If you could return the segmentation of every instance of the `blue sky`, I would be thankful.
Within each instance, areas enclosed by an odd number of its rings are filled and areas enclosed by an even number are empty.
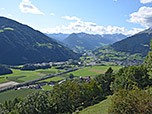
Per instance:
[[[0,16],[4,16],[15,20],[28,25],[34,28],[43,32],[52,33],[57,33],[61,32],[63,33],[84,32],[98,34],[105,34],[122,33],[127,35],[128,34],[134,34],[149,27],[151,27],[152,23],[152,0],[1,0],[0,9]]]

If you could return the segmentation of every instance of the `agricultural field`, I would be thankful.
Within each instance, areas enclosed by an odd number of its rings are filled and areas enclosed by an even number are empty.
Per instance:
[[[59,70],[54,68],[49,68],[51,69],[41,69],[33,71],[24,71],[17,69],[11,69],[13,72],[13,74],[3,75],[0,76],[0,83],[6,82],[9,81],[14,81],[20,83],[36,79],[44,76],[48,74],[54,74],[60,72],[64,71],[63,70]]]
[[[53,74],[58,73],[64,71],[64,70],[59,69],[55,69],[55,67],[53,67],[49,69],[43,69],[35,70],[38,72],[44,74]]]
[[[0,76],[0,83],[7,82],[8,80],[8,78],[7,80],[5,76]]]
[[[33,92],[40,91],[42,90],[36,89],[23,89],[21,90],[11,90],[4,92],[0,93],[0,103],[4,103],[6,99],[7,100],[12,100],[17,97],[23,97],[23,98],[27,96],[29,94]]]
[[[99,103],[92,106],[86,108],[79,112],[78,114],[108,114],[108,109],[111,104],[111,96],[108,97],[108,98],[104,100]]]
[[[52,86],[46,85],[42,87],[45,91],[49,91],[54,87]]]
[[[52,77],[54,78],[49,78],[44,80],[38,81],[41,82],[46,82],[55,81],[59,81],[64,79],[65,78],[57,77]]]
[[[105,73],[109,67],[113,67],[111,68],[115,71],[117,71],[122,67],[120,66],[111,66],[107,65],[109,66],[94,66],[86,67],[82,69],[80,69],[76,71],[65,74],[62,76],[66,76],[72,74],[75,76],[86,76],[97,75]]]
[[[0,79],[0,83],[8,81],[14,81],[19,83],[32,80],[35,79],[45,76],[47,74],[43,74],[39,72],[35,71],[22,71],[18,69],[12,69],[13,73],[14,74],[2,75],[0,76],[1,78]]]

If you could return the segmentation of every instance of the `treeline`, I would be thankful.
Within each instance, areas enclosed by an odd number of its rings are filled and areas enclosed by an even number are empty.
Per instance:
[[[43,69],[47,69],[52,67],[48,64],[44,65],[39,65],[29,64],[25,64],[24,66],[19,69],[22,70],[32,70]]]
[[[1,65],[0,66],[0,75],[12,74],[13,73],[11,69],[10,70],[7,66]]]
[[[17,98],[12,101],[7,101],[3,104],[1,104],[0,108],[4,114],[65,114],[69,114],[77,110],[79,110],[90,105],[92,105],[97,102],[98,102],[105,98],[104,97],[102,88],[94,81],[72,80],[74,81],[66,81],[60,84],[55,85],[52,91],[48,92],[41,91],[34,93],[31,94],[24,98]]]
[[[40,64],[26,64],[21,67],[15,66],[9,66],[13,69],[17,69],[24,70],[28,70],[33,71],[39,69],[46,69],[51,68],[51,65],[49,64],[42,65]]]

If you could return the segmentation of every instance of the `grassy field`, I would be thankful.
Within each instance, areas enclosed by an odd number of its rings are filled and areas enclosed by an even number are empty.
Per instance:
[[[2,78],[0,78],[0,82],[5,82],[11,80],[11,81],[20,82],[18,83],[28,81],[39,78],[46,75],[47,74],[43,74],[39,72],[35,71],[22,71],[18,69],[12,69],[13,73],[14,74],[2,75],[0,77],[4,77]]]
[[[99,103],[84,109],[84,110],[81,111],[77,114],[108,114],[108,112],[107,112],[109,107],[111,103],[111,96],[108,97],[108,98],[104,100]]]
[[[28,81],[42,77],[48,74],[52,73],[52,74],[64,71],[64,70],[55,69],[54,66],[53,68],[47,69],[41,69],[33,71],[22,71],[18,69],[12,69],[13,73],[14,74],[2,75],[0,77],[0,83],[6,82],[9,81],[14,81],[19,83],[23,82]],[[115,70],[113,71],[117,71],[120,67],[121,69],[121,66],[94,66],[90,67],[86,67],[82,69],[76,70],[78,71],[70,72],[75,76],[85,76],[96,75],[104,73],[109,67],[111,67]],[[68,76],[70,73],[66,74],[65,74],[62,76],[68,77]],[[57,79],[57,81],[59,80],[61,79]],[[54,81],[54,80],[50,80],[50,81]],[[56,81],[56,78],[55,80]]]
[[[42,69],[36,70],[37,72],[45,74],[53,74],[58,73],[64,71],[64,70],[52,68],[48,69]]]
[[[117,71],[122,67],[120,66],[94,66],[90,67],[86,67],[82,69],[76,70],[78,71],[71,72],[67,74],[62,75],[64,76],[65,75],[69,75],[71,73],[75,76],[84,76],[97,75],[105,73],[105,70],[106,72],[108,68],[111,67],[113,67],[111,68],[115,71]]]
[[[8,80],[8,78],[7,80],[5,76],[0,76],[0,83],[7,82]]]
[[[64,79],[65,78],[57,77],[52,77],[54,78],[49,78],[44,80],[38,81],[41,82],[46,82],[55,81],[59,81]]]
[[[49,69],[41,69],[33,71],[22,71],[18,69],[12,69],[13,73],[14,74],[2,75],[0,77],[0,83],[6,82],[9,81],[14,81],[19,83],[23,82],[28,81],[39,78],[51,73],[53,74],[56,73],[61,72],[64,70],[53,69],[55,68],[51,68]]]
[[[49,91],[54,87],[52,86],[46,85],[42,87],[45,91]]]
[[[21,90],[11,90],[4,92],[0,93],[0,102],[2,103],[6,100],[12,100],[17,97],[25,97],[29,94],[33,92],[39,91],[41,90],[35,89],[23,89]]]

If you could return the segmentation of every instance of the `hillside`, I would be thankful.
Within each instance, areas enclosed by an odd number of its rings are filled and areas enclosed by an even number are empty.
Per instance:
[[[75,33],[71,34],[64,40],[63,41],[69,48],[77,52],[83,52],[85,50],[92,50],[100,47],[103,46],[110,44],[125,38],[127,36],[120,34],[114,34],[112,35],[108,34],[102,35],[102,36],[97,34],[97,35],[90,34],[84,33]]]
[[[102,59],[106,59],[109,58],[109,60],[140,60],[142,61],[144,57],[148,54],[150,41],[152,37],[152,29],[150,28],[146,30],[134,35],[127,38],[123,40],[117,42],[109,46],[104,47],[96,49],[95,51],[94,49],[94,54],[100,58]],[[107,56],[104,56],[105,55]]]
[[[38,31],[28,26],[15,21],[4,17],[0,17],[0,50],[1,54],[0,59],[0,64],[8,64],[13,65],[29,63],[45,62],[54,61],[64,61],[70,59],[75,59],[79,56],[74,53],[74,52],[67,48],[59,44],[53,39],[50,38]]]
[[[108,114],[108,110],[110,105],[111,105],[111,96],[108,96],[107,99],[104,100],[99,103],[96,104],[92,106],[90,106],[86,108],[79,112],[79,114]]]

